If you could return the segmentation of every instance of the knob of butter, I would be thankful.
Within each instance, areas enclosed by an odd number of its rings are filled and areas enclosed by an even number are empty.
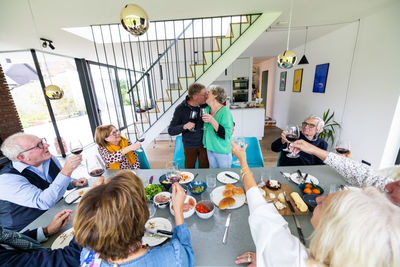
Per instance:
[[[297,192],[293,192],[290,194],[293,200],[294,200],[297,207],[301,212],[306,212],[308,210],[308,206],[306,204]]]

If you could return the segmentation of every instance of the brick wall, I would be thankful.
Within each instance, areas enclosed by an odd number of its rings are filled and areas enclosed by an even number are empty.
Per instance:
[[[14,133],[22,131],[22,126],[13,100],[7,83],[3,71],[1,64],[0,67],[0,137],[3,141],[7,137]]]

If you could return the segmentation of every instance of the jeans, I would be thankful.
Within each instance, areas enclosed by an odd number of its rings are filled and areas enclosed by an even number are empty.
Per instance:
[[[231,153],[227,154],[224,154],[215,152],[208,150],[207,149],[207,154],[210,168],[231,168],[232,162],[232,155]]]

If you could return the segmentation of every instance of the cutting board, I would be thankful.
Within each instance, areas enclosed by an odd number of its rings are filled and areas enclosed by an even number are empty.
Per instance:
[[[266,192],[266,194],[265,199],[268,201],[272,200],[274,202],[278,201],[278,197],[279,193],[281,193],[285,192],[295,211],[295,213],[291,212],[291,211],[286,202],[282,203],[286,206],[284,209],[279,210],[277,209],[280,214],[283,215],[306,215],[309,213],[309,209],[305,212],[301,212],[297,207],[294,200],[292,199],[290,195],[293,191],[288,184],[281,184],[281,188],[277,190],[272,190],[266,187],[261,188]],[[271,199],[269,195],[269,193],[271,193],[275,194],[275,199]]]

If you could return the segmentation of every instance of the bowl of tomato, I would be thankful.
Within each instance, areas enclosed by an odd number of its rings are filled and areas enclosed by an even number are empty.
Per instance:
[[[322,195],[324,193],[324,189],[318,185],[311,183],[303,183],[298,185],[301,191],[303,194],[307,194]]]
[[[209,200],[203,200],[199,202],[198,202],[196,206],[196,214],[202,219],[207,219],[211,218],[214,214],[215,212],[215,208],[213,203]]]

